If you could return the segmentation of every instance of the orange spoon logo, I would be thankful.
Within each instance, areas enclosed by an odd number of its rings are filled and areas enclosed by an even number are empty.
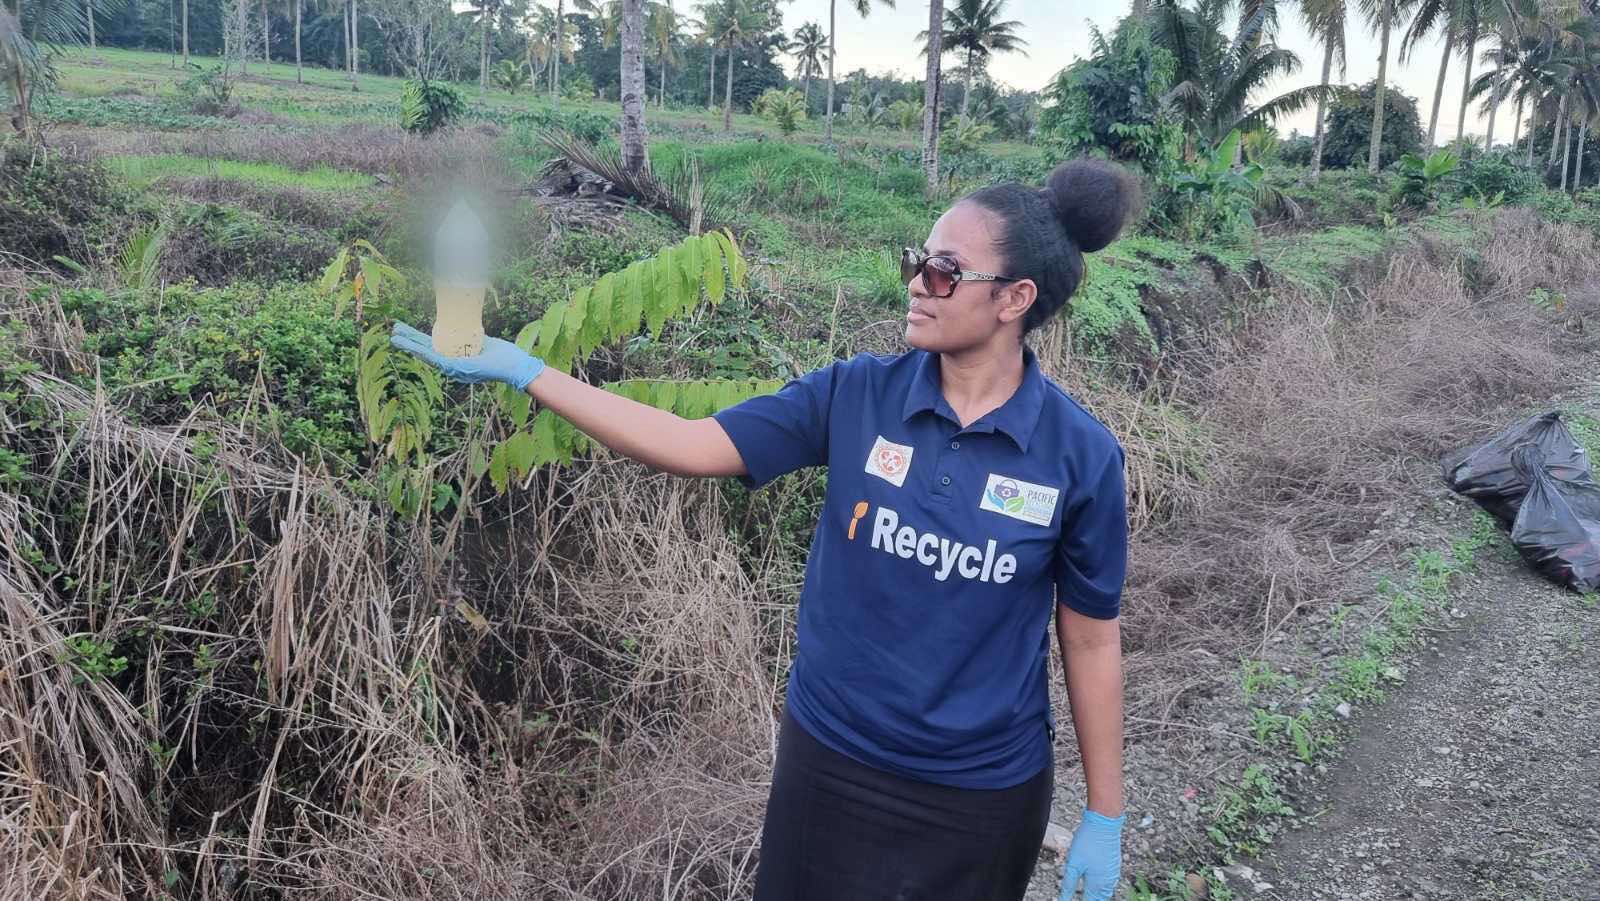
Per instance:
[[[857,523],[866,515],[869,509],[869,502],[862,501],[856,503],[853,512],[853,517],[850,523],[847,535],[849,540],[854,540],[855,536]]]

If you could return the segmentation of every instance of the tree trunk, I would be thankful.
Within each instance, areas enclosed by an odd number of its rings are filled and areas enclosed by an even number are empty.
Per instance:
[[[1589,121],[1586,117],[1581,123],[1576,166],[1576,173],[1573,180],[1573,188],[1574,192],[1582,190],[1582,183],[1584,156],[1584,152],[1586,145]]]
[[[643,20],[644,0],[623,0],[622,12],[621,41],[622,160],[626,170],[634,174],[642,173],[648,166],[646,145],[645,100],[645,76],[643,54]]]
[[[715,110],[716,67],[717,51],[713,43],[708,49],[709,65],[709,77],[707,110],[711,111]]]
[[[248,36],[249,17],[247,0],[234,0],[236,19],[235,28],[237,35],[238,52],[241,76],[248,74],[247,66],[249,57]]]
[[[1431,148],[1436,145],[1437,126],[1442,102],[1442,94],[1445,87],[1448,67],[1454,47],[1451,35],[1447,29],[1445,36],[1443,54],[1437,78],[1435,95],[1433,101],[1427,136],[1427,146]]]
[[[969,47],[968,54],[968,64],[964,80],[962,104],[960,115],[960,121],[964,124],[969,121],[969,105],[973,76],[973,52]]]
[[[297,83],[303,83],[301,42],[302,20],[302,9],[304,0],[290,0],[294,5],[295,19],[294,23],[295,33],[295,56]]]
[[[351,41],[350,18],[350,5],[347,1],[343,6],[344,22],[345,64],[347,75],[351,73],[351,62],[353,50]],[[353,82],[353,75],[351,79]]]
[[[189,62],[189,39],[188,16],[188,0],[182,0],[181,19],[182,45],[183,68],[187,69]]]
[[[93,0],[85,0],[86,6],[89,45],[91,49],[96,49],[96,39]]]
[[[1381,35],[1379,67],[1376,81],[1375,106],[1370,145],[1368,167],[1370,173],[1377,173],[1380,168],[1382,136],[1385,114],[1385,97],[1388,59],[1394,12],[1394,0],[1385,0],[1382,9]]]
[[[559,71],[561,54],[564,47],[565,32],[564,21],[564,0],[558,0],[556,24],[557,30],[551,70],[551,91],[553,108],[559,109],[560,94],[559,89]]]
[[[833,138],[833,122],[835,98],[835,70],[834,66],[836,51],[836,0],[830,0],[829,7],[830,11],[829,28],[827,107],[826,111],[825,140],[831,143]]]
[[[1463,95],[1459,112],[1457,139],[1462,148],[1466,147],[1467,135],[1465,131],[1465,121],[1467,116],[1476,42],[1476,34],[1469,35],[1466,47],[1465,64],[1463,79]]]
[[[489,23],[487,10],[484,9],[480,24],[480,68],[479,89],[480,97],[485,92],[487,77],[488,51]]]
[[[1572,131],[1570,117],[1563,117],[1565,126],[1562,141],[1561,175],[1560,180],[1560,190],[1564,192],[1568,189],[1572,147]]]
[[[1567,94],[1562,94],[1554,122],[1555,126],[1547,167],[1554,165],[1560,148],[1560,142],[1563,123],[1566,118],[1567,102]]]
[[[1521,128],[1523,117],[1523,99],[1519,98],[1515,107],[1513,139],[1511,143],[1511,149],[1512,153],[1517,152],[1521,136]]]
[[[1318,99],[1314,134],[1313,155],[1311,165],[1310,179],[1314,182],[1320,178],[1326,135],[1326,97]],[[1325,58],[1323,67],[1321,84],[1324,90],[1328,88],[1331,78],[1331,69],[1335,54],[1334,46],[1330,40],[1325,49]]]
[[[263,43],[263,58],[267,63],[271,63],[270,50],[270,29],[269,18],[266,0],[261,0],[260,6],[261,14],[261,31]]]
[[[1527,164],[1530,169],[1535,165],[1535,136],[1538,119],[1538,105],[1536,100],[1532,105],[1528,119],[1528,141]]]
[[[1491,104],[1489,114],[1485,144],[1485,152],[1492,152],[1494,143],[1498,110],[1502,98],[1500,92],[1501,85],[1497,78],[1491,88],[1490,100]]]
[[[940,64],[943,50],[942,29],[944,6],[943,0],[930,0],[926,75],[924,91],[925,100],[923,146],[923,164],[927,191],[930,196],[937,191],[939,183],[938,149],[939,131],[939,85],[941,74]]]
[[[351,43],[352,47],[350,60],[351,70],[351,83],[353,91],[358,90],[359,60],[359,11],[358,0],[350,0],[351,12]],[[419,68],[422,61],[419,54],[418,59]]]
[[[658,97],[658,109],[664,110],[665,100],[665,84],[667,69],[665,54],[663,54],[663,58],[660,62],[660,67]]]
[[[730,38],[728,50],[728,56],[725,75],[726,83],[725,100],[723,112],[723,132],[731,132],[732,98],[732,91],[734,67],[734,41]]]

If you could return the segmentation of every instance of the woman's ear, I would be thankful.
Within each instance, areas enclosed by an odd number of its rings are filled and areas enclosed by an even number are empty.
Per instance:
[[[995,299],[999,306],[998,315],[1001,322],[1005,324],[1022,319],[1037,299],[1037,284],[1030,279],[1026,279],[1006,284],[996,292]]]

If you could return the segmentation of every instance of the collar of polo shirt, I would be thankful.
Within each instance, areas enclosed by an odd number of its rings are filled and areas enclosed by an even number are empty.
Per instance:
[[[1038,425],[1045,394],[1045,384],[1034,353],[1030,348],[1023,347],[1024,372],[1018,389],[1002,406],[972,423],[965,430],[975,432],[1001,432],[1007,435],[1023,453],[1027,452],[1030,439]],[[903,421],[908,420],[918,413],[931,411],[959,425],[959,419],[942,394],[940,359],[939,354],[923,352],[916,375],[910,386],[903,409]]]

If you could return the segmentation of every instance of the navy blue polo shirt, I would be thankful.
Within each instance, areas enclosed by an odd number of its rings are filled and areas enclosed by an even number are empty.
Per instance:
[[[804,466],[829,466],[825,504],[816,527],[799,604],[798,649],[788,685],[787,707],[800,726],[826,746],[868,765],[920,780],[965,788],[1000,789],[1026,781],[1051,762],[1052,721],[1047,682],[1052,599],[1096,619],[1118,616],[1126,563],[1127,532],[1123,450],[1109,430],[1043,375],[1029,350],[1019,390],[996,410],[963,428],[941,391],[939,356],[915,350],[893,358],[862,354],[795,379],[775,394],[753,398],[714,415],[741,454],[751,489]]]

